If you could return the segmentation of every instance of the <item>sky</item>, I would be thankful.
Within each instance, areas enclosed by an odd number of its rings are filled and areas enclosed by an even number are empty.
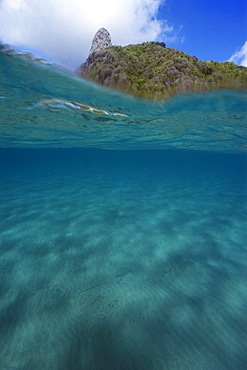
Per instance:
[[[93,37],[99,28],[104,27],[109,31],[114,45],[124,45],[140,43],[148,41],[164,41],[167,47],[176,48],[196,57],[201,60],[212,60],[220,62],[229,60],[237,64],[247,66],[247,0],[72,0],[0,0],[0,42],[32,52],[69,69],[74,70],[87,59]]]

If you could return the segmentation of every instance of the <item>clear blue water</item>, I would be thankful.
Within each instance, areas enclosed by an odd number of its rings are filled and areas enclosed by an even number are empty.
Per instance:
[[[99,87],[53,68],[0,52],[1,63],[0,118],[0,216],[0,370],[150,369],[159,370],[244,370],[247,366],[247,172],[247,92],[222,90],[209,93],[179,96],[163,103],[150,103]]]

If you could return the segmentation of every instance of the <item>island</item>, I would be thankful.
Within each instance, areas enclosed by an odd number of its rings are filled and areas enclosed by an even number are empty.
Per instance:
[[[138,97],[155,101],[164,100],[179,93],[190,92],[201,92],[220,88],[233,89],[247,89],[247,68],[228,62],[200,61],[194,56],[189,55],[177,49],[166,47],[165,43],[161,42],[145,42],[141,44],[122,46],[112,46],[110,34],[105,28],[101,28],[94,37],[88,58],[78,69],[78,75],[83,78],[90,80],[98,84],[125,92]]]

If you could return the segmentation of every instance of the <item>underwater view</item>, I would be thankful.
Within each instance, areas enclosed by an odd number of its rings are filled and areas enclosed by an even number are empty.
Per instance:
[[[29,60],[24,57],[0,53],[1,74],[0,99],[0,370],[118,370],[133,369],[164,370],[245,370],[247,366],[247,92],[220,89],[205,93],[179,95],[163,102],[151,102],[98,86],[52,66]]]

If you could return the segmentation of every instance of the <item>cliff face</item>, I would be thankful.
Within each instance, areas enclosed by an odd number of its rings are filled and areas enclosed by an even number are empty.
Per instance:
[[[100,28],[96,33],[94,36],[89,53],[89,55],[85,63],[81,64],[79,68],[79,75],[83,75],[90,67],[99,54],[100,55],[102,50],[110,46],[112,46],[110,33],[104,28]]]
[[[247,68],[238,66],[229,62],[221,63],[200,61],[196,58],[176,49],[166,48],[164,43],[154,42],[135,45],[129,45],[124,47],[118,46],[112,46],[105,48],[96,48],[90,53],[86,63],[82,64],[79,70],[79,75],[84,78],[105,86],[117,89],[141,97],[153,100],[160,100],[165,99],[175,94],[187,91],[203,91],[218,88],[247,88]]]
[[[93,52],[97,52],[112,45],[111,41],[111,37],[109,32],[104,28],[100,28],[95,35],[92,42],[91,48],[89,52],[89,55],[93,53]]]

